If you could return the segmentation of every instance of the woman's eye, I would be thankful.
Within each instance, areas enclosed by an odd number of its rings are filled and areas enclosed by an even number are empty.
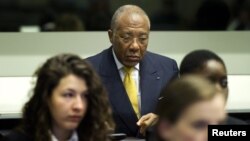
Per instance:
[[[192,124],[192,125],[195,129],[200,130],[206,128],[207,128],[208,124],[206,122],[202,121],[199,121]]]
[[[88,98],[88,94],[85,94],[85,93],[81,95],[82,99],[87,99]]]
[[[75,95],[72,93],[64,93],[63,96],[69,98],[73,97]]]

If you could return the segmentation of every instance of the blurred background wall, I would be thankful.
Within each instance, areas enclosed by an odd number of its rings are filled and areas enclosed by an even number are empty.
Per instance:
[[[65,52],[77,53],[83,57],[87,57],[95,54],[110,46],[107,32],[80,32],[78,33],[74,32],[58,33],[52,32],[54,33],[0,33],[0,76],[31,76],[35,70],[46,58],[58,53]],[[226,62],[229,74],[250,74],[250,49],[249,45],[250,37],[250,32],[150,32],[150,34],[148,50],[151,51],[174,58],[179,63],[185,54],[195,49],[208,49],[214,51],[220,55]]]
[[[33,85],[34,79],[31,77],[36,69],[49,57],[59,53],[75,53],[80,55],[84,58],[96,54],[110,46],[107,32],[70,32],[58,33],[54,32],[52,33],[0,33],[0,111],[0,115],[4,115],[7,113],[20,113],[23,103],[29,98],[30,94],[29,92]],[[213,51],[222,57],[226,64],[228,70],[230,94],[227,109],[234,112],[250,112],[250,92],[249,88],[250,80],[250,50],[249,46],[250,36],[250,32],[151,32],[148,50],[166,56],[170,57],[176,60],[178,64],[187,53],[196,49],[208,49]]]
[[[238,30],[250,30],[250,0],[194,0],[190,1],[186,0],[0,0],[0,32],[8,32],[12,31],[16,32],[23,31],[24,28],[33,27],[37,27],[36,31],[102,31],[108,29],[112,15],[117,8],[125,4],[134,4],[143,8],[149,16],[151,20],[153,30],[165,30],[169,31],[192,30],[221,30],[225,31]],[[59,21],[64,21],[63,24]]]

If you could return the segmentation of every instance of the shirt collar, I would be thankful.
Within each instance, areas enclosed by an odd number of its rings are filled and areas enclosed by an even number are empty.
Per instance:
[[[69,137],[68,141],[78,141],[78,136],[76,131],[74,131],[70,138]],[[51,134],[51,141],[58,141],[58,140],[53,134],[52,132]]]
[[[118,70],[121,70],[124,66],[118,59],[115,53],[113,48],[112,47],[112,52],[116,65]],[[138,64],[140,63],[136,64],[134,68],[139,71],[140,65]]]

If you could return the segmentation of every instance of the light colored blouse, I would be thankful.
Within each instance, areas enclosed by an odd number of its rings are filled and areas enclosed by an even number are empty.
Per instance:
[[[75,130],[71,136],[67,141],[78,141],[78,136],[76,131]],[[59,141],[55,136],[51,133],[51,141]]]

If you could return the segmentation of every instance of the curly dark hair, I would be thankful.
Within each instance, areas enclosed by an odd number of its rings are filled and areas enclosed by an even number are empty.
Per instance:
[[[195,72],[195,71],[203,69],[206,62],[208,62],[210,60],[214,60],[222,64],[226,70],[226,67],[224,61],[218,55],[211,51],[207,50],[196,50],[187,54],[183,59],[180,66],[180,75],[189,74]]]
[[[52,118],[49,109],[48,105],[48,101],[52,94],[53,89],[57,86],[62,78],[70,74],[76,75],[76,76],[85,80],[88,88],[88,108],[86,113],[83,119],[76,130],[79,137],[79,141],[104,141],[108,140],[108,134],[110,129],[114,128],[111,110],[109,105],[107,94],[99,78],[90,65],[84,60],[79,57],[79,56],[71,54],[61,54],[48,59],[34,74],[37,79],[34,88],[32,92],[33,95],[29,101],[25,105],[23,109],[23,116],[22,123],[20,127],[25,133],[31,135],[35,141],[49,141],[51,140],[49,132],[51,129],[51,124]]]

